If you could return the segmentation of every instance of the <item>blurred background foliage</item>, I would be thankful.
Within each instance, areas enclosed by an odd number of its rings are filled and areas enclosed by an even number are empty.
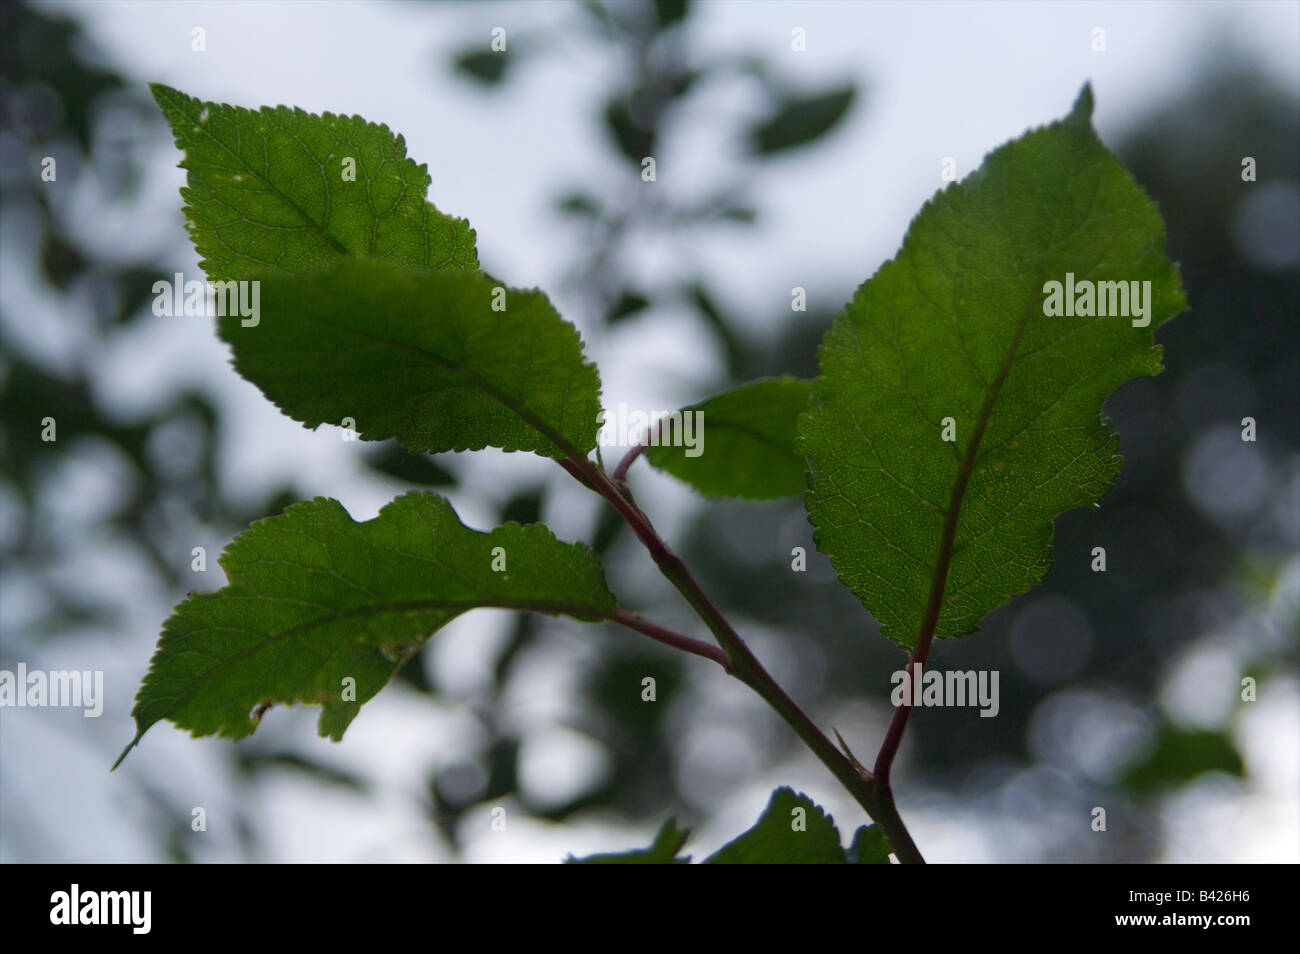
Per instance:
[[[1000,817],[1039,817],[1044,837],[1005,856],[1020,861],[1145,861],[1162,852],[1161,798],[1214,772],[1227,786],[1242,784],[1246,765],[1233,739],[1241,677],[1267,681],[1296,671],[1296,608],[1283,583],[1295,571],[1300,438],[1296,321],[1299,314],[1300,105],[1245,62],[1221,61],[1114,147],[1166,216],[1170,257],[1180,262],[1192,311],[1161,331],[1167,372],[1125,385],[1108,403],[1126,461],[1117,486],[1097,510],[1073,511],[1056,520],[1055,565],[1044,585],[991,615],[979,635],[937,645],[934,665],[1001,671],[999,718],[975,719],[969,710],[927,710],[912,722],[898,787]],[[97,400],[95,357],[149,316],[150,284],[169,270],[158,261],[112,261],[79,242],[78,223],[39,180],[40,157],[58,151],[60,178],[87,166],[125,195],[138,185],[139,170],[119,119],[162,128],[143,92],[88,56],[76,22],[26,4],[0,4],[0,188],[6,213],[31,216],[34,259],[50,288],[86,316],[73,360],[51,362],[8,339],[0,343],[0,432],[3,466],[0,574],[22,573],[39,606],[2,634],[0,666],[11,669],[49,640],[74,639],[80,627],[124,625],[123,595],[88,593],[59,570],[70,548],[53,491],[70,450],[114,460],[122,489],[89,534],[123,540],[147,554],[163,589],[179,600],[189,587],[184,560],[196,527],[221,540],[302,496],[295,486],[269,486],[255,502],[229,493],[216,462],[223,409],[197,391],[131,420],[114,416]],[[521,737],[507,710],[519,690],[519,659],[543,637],[546,621],[519,614],[496,662],[492,691],[457,700],[482,726],[458,757],[427,770],[426,821],[455,851],[467,811],[508,799],[534,817],[561,822],[594,807],[636,822],[702,818],[712,800],[798,753],[794,736],[695,662],[613,632],[575,660],[579,698],[566,727],[598,743],[610,762],[600,782],[561,804],[531,802],[519,784]],[[777,654],[791,694],[841,729],[853,729],[866,699],[878,718],[890,676],[905,661],[816,552],[799,499],[768,505],[720,502],[701,509],[676,547],[763,659]],[[649,283],[632,262],[645,235],[761,227],[764,201],[737,176],[730,187],[683,205],[641,187],[637,174],[604,188],[575,166],[574,181],[555,183],[556,226],[580,230],[584,252],[567,279],[585,307],[588,333],[650,320],[664,301],[686,305],[726,358],[708,394],[763,375],[815,375],[817,345],[833,314],[791,313],[778,339],[756,337],[686,255]],[[697,6],[684,0],[606,4],[575,4],[580,30],[619,56],[621,77],[592,115],[610,155],[635,170],[673,139],[680,110],[705,98],[718,74],[748,78],[764,91],[766,116],[734,119],[736,140],[750,163],[821,146],[858,110],[870,120],[870,92],[850,76],[820,89],[799,87],[759,53],[703,62],[691,53]],[[255,791],[264,772],[285,770],[365,796],[373,781],[320,760],[318,748],[284,749],[240,743],[223,750],[240,785],[235,814],[245,859],[264,858]],[[469,41],[445,63],[466,85],[503,98],[557,49],[542,33],[512,36],[506,54]],[[167,768],[143,760],[121,777],[148,804],[159,857],[187,860],[190,813],[155,776]],[[407,487],[454,489],[457,468],[386,444],[367,450],[374,470]],[[602,511],[594,537],[614,580],[645,572],[644,558],[611,513]],[[503,504],[500,520],[539,521],[548,490],[538,483]],[[1079,820],[1105,804],[1116,838],[1096,839]],[[434,703],[429,666],[407,666],[401,678]],[[819,300],[846,301],[862,276],[841,265],[842,286]],[[1240,182],[1243,142],[1258,162],[1260,182]],[[644,675],[657,679],[657,705],[641,703]],[[791,573],[790,551],[807,549],[808,573]],[[57,419],[58,444],[42,442],[40,421]],[[1259,441],[1240,440],[1242,417],[1256,418]],[[845,732],[864,759],[878,740]],[[1106,548],[1107,572],[1092,572],[1093,547]]]

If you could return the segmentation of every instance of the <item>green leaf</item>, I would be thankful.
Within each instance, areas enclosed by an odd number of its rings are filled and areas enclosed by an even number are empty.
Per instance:
[[[767,807],[757,823],[750,829],[704,860],[706,864],[844,864],[845,858],[838,831],[831,817],[805,795],[796,793],[787,786],[774,791]]]
[[[1239,779],[1245,775],[1244,761],[1229,734],[1225,731],[1185,729],[1165,724],[1160,730],[1155,746],[1147,757],[1124,773],[1124,785],[1137,793],[1147,795],[1188,783],[1202,774],[1217,771]]]
[[[702,413],[701,440],[696,448],[665,445],[649,447],[645,455],[650,463],[707,494],[755,499],[772,499],[801,493],[805,488],[805,460],[794,449],[796,426],[800,414],[806,409],[813,383],[789,377],[752,382],[685,409],[682,413]]]
[[[1120,467],[1116,437],[1101,411],[1107,396],[1124,381],[1162,370],[1152,332],[1185,308],[1177,268],[1164,257],[1165,230],[1157,208],[1098,138],[1091,125],[1092,95],[1086,86],[1068,118],[1029,133],[991,153],[974,175],[932,197],[912,223],[899,253],[862,286],[823,340],[811,408],[800,420],[798,447],[809,459],[811,474],[806,502],[818,546],[892,639],[907,649],[915,644],[928,611],[936,615],[936,637],[971,633],[989,611],[1038,583],[1048,569],[1053,518],[1062,511],[1094,502],[1107,492]],[[1045,282],[1064,282],[1068,272],[1078,281],[1150,281],[1149,325],[1137,328],[1128,317],[1049,317],[1044,314]],[[955,425],[955,442],[942,439],[947,418]]]
[[[639,313],[649,307],[652,302],[647,296],[630,288],[623,290],[619,296],[609,308],[606,317],[606,323],[613,325],[625,320]]]
[[[688,864],[691,856],[677,857],[689,834],[689,830],[678,828],[674,819],[668,819],[660,829],[651,845],[647,848],[618,853],[597,854],[578,858],[571,855],[565,859],[566,863],[584,864]]]
[[[531,451],[547,457],[584,456],[597,445],[600,385],[596,368],[585,361],[578,331],[558,315],[542,292],[505,289],[488,276],[447,271],[416,273],[379,260],[345,260],[307,277],[271,273],[261,276],[261,321],[247,328],[237,313],[220,319],[220,334],[234,347],[235,367],[288,415],[310,427],[350,419],[364,440],[394,438],[416,454],[497,446],[508,451]]]
[[[750,356],[745,341],[735,333],[733,319],[724,313],[710,292],[701,281],[696,280],[686,287],[685,291],[698,312],[717,337],[724,350],[727,370],[732,377],[743,376],[743,371],[750,363]]]
[[[377,445],[366,461],[370,468],[404,484],[428,487],[450,487],[456,483],[456,476],[431,456],[411,454],[395,442]]]
[[[763,814],[753,827],[704,860],[705,864],[861,864],[889,863],[889,847],[876,826],[861,826],[855,834],[853,844],[847,851],[841,847],[839,833],[831,817],[805,795],[796,793],[788,786],[774,791]],[[678,856],[689,834],[688,830],[678,829],[673,819],[668,819],[649,848],[614,854],[600,854],[579,859],[569,855],[567,863],[687,863],[691,858]]]
[[[856,96],[856,85],[847,85],[812,95],[791,97],[783,100],[769,118],[749,129],[750,150],[757,154],[769,154],[805,145],[831,131],[846,115]]]
[[[654,7],[659,28],[663,29],[687,18],[690,12],[688,0],[654,0]]]
[[[600,198],[588,192],[576,190],[565,194],[556,201],[556,210],[563,215],[595,219],[601,216],[603,207]]]
[[[891,851],[883,833],[877,825],[859,827],[855,833],[852,845],[845,851],[845,861],[849,864],[889,864]]]
[[[316,115],[282,106],[253,110],[196,99],[156,82],[150,88],[185,155],[180,165],[188,171],[187,186],[181,190],[188,227],[206,274],[213,280],[244,279],[251,270],[273,269],[298,274],[318,270],[345,256],[379,257],[414,270],[445,268],[472,271],[478,269],[474,233],[465,220],[445,216],[425,200],[431,180],[426,167],[406,158],[404,138],[357,116]],[[355,160],[355,179],[345,178],[345,159]]]
[[[631,103],[631,97],[626,94],[616,94],[607,101],[604,113],[605,124],[616,145],[626,158],[639,165],[645,157],[653,155],[657,136],[656,128],[644,126],[642,117],[634,113]]]
[[[464,75],[486,86],[495,86],[503,80],[509,63],[507,51],[482,50],[481,45],[474,45],[463,50],[454,58],[453,68]]]
[[[522,609],[592,621],[608,617],[615,605],[597,558],[586,546],[562,543],[544,526],[505,525],[485,534],[465,527],[444,498],[430,493],[412,493],[393,500],[373,520],[355,523],[337,501],[323,498],[297,504],[280,516],[256,522],[233,541],[220,560],[230,582],[217,592],[192,595],[169,617],[133,710],[138,731],[118,763],[152,725],[165,718],[196,736],[216,734],[236,739],[252,734],[258,724],[251,714],[262,702],[321,704],[320,734],[338,740],[359,710],[438,629],[462,613],[478,607]],[[349,679],[355,680],[355,698],[346,698]]]

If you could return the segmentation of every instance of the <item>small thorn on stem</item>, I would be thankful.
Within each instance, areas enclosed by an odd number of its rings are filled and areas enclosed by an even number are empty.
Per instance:
[[[836,728],[831,727],[842,750],[860,776],[866,780],[871,780],[872,776],[870,772],[855,756],[846,742]]]

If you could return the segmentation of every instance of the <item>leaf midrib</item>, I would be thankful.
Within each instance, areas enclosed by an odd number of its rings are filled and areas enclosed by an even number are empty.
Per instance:
[[[793,456],[794,452],[793,438],[788,446],[774,437],[756,430],[752,426],[733,421],[729,421],[724,418],[721,422],[713,423],[708,427],[724,430],[733,430],[751,437],[756,442],[768,446],[775,450],[785,452]],[[701,410],[701,407],[685,409],[691,411]]]
[[[271,634],[257,644],[226,659],[194,680],[186,690],[176,696],[164,697],[173,707],[182,704],[201,688],[215,679],[230,667],[281,641],[339,622],[407,612],[438,610],[456,610],[457,614],[480,608],[525,610],[553,615],[586,616],[604,619],[609,617],[611,610],[573,603],[524,600],[440,600],[428,599],[383,604],[379,606],[363,606],[318,617],[277,633]]]
[[[947,511],[924,617],[913,652],[920,650],[922,655],[928,654],[928,642],[936,629],[951,562],[961,509],[968,484],[977,460],[985,429],[1016,357],[1021,339],[1035,310],[1035,300],[1031,292],[997,377],[989,387],[966,453],[961,461]],[[1053,233],[1048,241],[1043,261],[1047,260],[1056,244],[1055,225],[1057,219],[1053,218]],[[1031,289],[1041,287],[1041,280],[1027,286]]]
[[[458,375],[487,394],[522,419],[566,456],[576,461],[583,459],[586,455],[579,451],[564,437],[527,408],[516,404],[505,393],[473,371],[443,356],[412,343],[399,341],[390,337],[382,338],[363,329],[331,322],[318,316],[305,319],[333,330],[354,334],[367,340],[428,359],[433,363]],[[566,389],[565,409],[567,410],[567,393]],[[582,366],[587,367],[585,360]]]

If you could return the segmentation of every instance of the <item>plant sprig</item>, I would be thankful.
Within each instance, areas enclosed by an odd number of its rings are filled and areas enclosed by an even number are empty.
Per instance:
[[[909,652],[907,671],[926,663],[936,639],[970,633],[989,611],[1039,582],[1049,566],[1053,518],[1105,495],[1122,463],[1101,404],[1124,381],[1162,369],[1153,332],[1185,307],[1177,267],[1166,259],[1160,212],[1092,130],[1092,92],[1086,85],[1069,116],[995,149],[974,174],[928,201],[909,228],[899,253],[861,287],[821,344],[818,379],[752,382],[682,410],[707,422],[712,457],[664,442],[663,422],[653,425],[608,474],[598,448],[601,383],[576,331],[539,291],[510,289],[478,270],[473,230],[427,203],[428,171],[407,159],[402,137],[361,119],[267,107],[256,111],[201,101],[156,84],[153,91],[183,151],[187,224],[211,282],[258,283],[266,319],[226,313],[218,322],[239,370],[285,413],[309,427],[350,421],[362,439],[394,439],[416,454],[493,447],[547,456],[613,508],[707,628],[716,644],[670,630],[619,605],[592,550],[560,541],[544,526],[505,525],[483,534],[463,526],[448,501],[431,493],[401,496],[372,520],[356,524],[336,501],[320,498],[253,525],[222,556],[229,585],[185,600],[168,621],[133,710],[138,729],[123,758],[150,726],[165,718],[197,735],[247,736],[268,702],[320,704],[320,732],[338,740],[359,709],[447,621],[475,607],[506,607],[619,625],[718,665],[765,700],[876,823],[843,851],[831,820],[804,797],[779,789],[758,825],[709,860],[748,861],[924,861],[894,803],[891,771],[911,714],[909,699],[897,707],[871,769],[826,735],[768,672],[635,500],[628,477],[638,458],[709,495],[768,500],[803,492],[818,546],[889,637]],[[670,822],[651,847],[621,860],[674,862],[687,836]],[[1099,291],[1063,317],[1043,297],[1062,282]],[[790,828],[780,816],[786,810],[814,817],[810,827]]]

